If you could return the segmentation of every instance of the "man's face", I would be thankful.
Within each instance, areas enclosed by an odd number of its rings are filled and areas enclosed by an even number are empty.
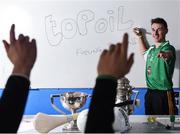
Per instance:
[[[156,43],[160,43],[164,41],[165,41],[165,37],[166,35],[168,30],[165,28],[163,24],[158,23],[154,23],[151,25],[152,31],[152,36],[155,42]]]

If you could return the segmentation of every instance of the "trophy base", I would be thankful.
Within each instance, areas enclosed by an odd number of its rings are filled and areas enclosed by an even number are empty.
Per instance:
[[[76,122],[75,124],[72,122],[71,122],[67,124],[62,128],[63,133],[64,132],[80,132],[78,128]]]

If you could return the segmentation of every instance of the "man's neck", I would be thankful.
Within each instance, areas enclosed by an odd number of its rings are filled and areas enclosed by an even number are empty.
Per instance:
[[[167,40],[164,40],[160,42],[156,42],[155,45],[157,49],[162,43],[166,41]]]

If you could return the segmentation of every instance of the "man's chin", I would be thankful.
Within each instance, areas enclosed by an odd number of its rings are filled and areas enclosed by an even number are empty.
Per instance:
[[[160,43],[164,41],[158,39],[154,39],[155,44],[156,43]]]

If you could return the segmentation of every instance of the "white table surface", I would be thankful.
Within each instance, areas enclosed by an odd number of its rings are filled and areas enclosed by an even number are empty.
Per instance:
[[[165,128],[168,123],[170,126],[170,121],[169,116],[157,116],[157,122],[159,123],[153,124],[148,124],[147,120],[148,116],[142,115],[130,115],[129,118],[131,126],[131,129],[126,133],[180,133],[180,116],[176,116],[176,120],[175,127],[173,130],[168,130]],[[32,121],[34,116],[27,115],[25,116],[24,116],[21,123],[19,128],[18,133],[38,133],[34,128]],[[50,131],[49,133],[58,133],[62,132],[62,126],[60,126]]]

